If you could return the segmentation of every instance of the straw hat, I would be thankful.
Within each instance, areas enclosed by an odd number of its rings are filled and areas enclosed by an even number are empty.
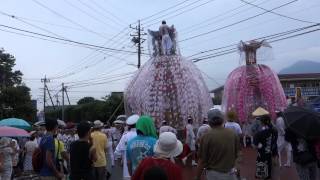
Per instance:
[[[170,158],[175,157],[181,154],[183,150],[183,146],[181,142],[182,141],[179,141],[174,133],[170,132],[165,132],[161,134],[160,134],[159,138],[156,143],[154,147],[154,153],[163,157]]]
[[[268,111],[261,107],[259,107],[251,114],[254,116],[258,116],[269,115],[270,113]]]

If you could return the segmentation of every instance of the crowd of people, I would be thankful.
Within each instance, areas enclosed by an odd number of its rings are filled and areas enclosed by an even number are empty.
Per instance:
[[[276,164],[282,167],[291,167],[293,158],[298,175],[301,180],[319,180],[318,169],[319,162],[316,149],[313,142],[299,137],[293,132],[285,128],[285,125],[282,112],[276,111],[277,117],[273,122],[269,112],[260,107],[252,114],[255,120],[240,125],[237,121],[237,116],[235,112],[228,112],[224,115],[219,109],[211,109],[203,120],[203,124],[195,131],[192,117],[188,117],[188,122],[181,133],[172,127],[164,120],[161,127],[156,128],[154,121],[150,116],[131,115],[124,121],[118,120],[111,126],[98,120],[92,123],[84,121],[67,129],[60,129],[57,120],[51,119],[46,119],[44,128],[30,132],[30,138],[17,138],[1,137],[0,142],[0,180],[8,180],[28,172],[36,175],[27,177],[26,179],[38,178],[45,180],[65,179],[76,180],[105,180],[110,178],[117,160],[121,161],[123,168],[123,176],[116,179],[149,180],[183,180],[182,168],[187,164],[196,167],[196,173],[194,179],[201,179],[204,175],[207,179],[228,180],[233,180],[241,178],[240,165],[242,154],[242,147],[251,146],[257,150],[256,167],[255,179],[272,179],[277,177]],[[287,163],[282,164],[285,158]]]

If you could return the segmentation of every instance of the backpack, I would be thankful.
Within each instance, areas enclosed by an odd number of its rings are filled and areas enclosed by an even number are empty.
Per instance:
[[[32,162],[33,170],[37,173],[39,173],[43,165],[43,156],[42,149],[39,147],[37,147],[34,151],[32,155]]]

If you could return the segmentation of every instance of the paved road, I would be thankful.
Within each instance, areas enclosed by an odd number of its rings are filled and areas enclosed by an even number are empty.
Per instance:
[[[254,180],[255,169],[255,165],[256,151],[251,148],[247,148],[242,150],[243,157],[241,163],[240,169],[242,178],[243,178],[247,180]],[[298,178],[294,167],[289,168],[285,167],[281,168],[278,168],[277,171],[278,175],[279,173],[279,177],[274,179],[277,180],[298,180]],[[184,180],[193,180],[193,179],[195,175],[195,168],[193,167],[189,167],[189,166],[183,168],[183,174]],[[113,168],[111,180],[122,180],[122,168],[118,166],[117,166]]]

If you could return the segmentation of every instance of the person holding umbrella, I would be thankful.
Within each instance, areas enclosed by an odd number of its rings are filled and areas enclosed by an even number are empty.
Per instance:
[[[262,124],[261,130],[254,135],[254,139],[253,143],[254,145],[257,149],[258,153],[256,163],[256,178],[261,179],[271,179],[272,171],[272,165],[274,161],[278,154],[277,145],[277,140],[278,136],[277,131],[273,126],[271,122],[271,119],[268,112],[262,108],[254,112],[253,115],[260,115],[258,119],[261,121],[261,126]],[[261,113],[259,112],[257,111],[261,111]]]
[[[307,109],[300,107],[293,107],[288,108],[284,113],[286,127],[285,132],[285,140],[289,142],[292,146],[293,158],[298,175],[301,180],[315,180],[319,178],[317,167],[317,158],[314,145],[315,140],[320,137],[320,130],[319,132],[320,124],[320,117],[317,113]]]

